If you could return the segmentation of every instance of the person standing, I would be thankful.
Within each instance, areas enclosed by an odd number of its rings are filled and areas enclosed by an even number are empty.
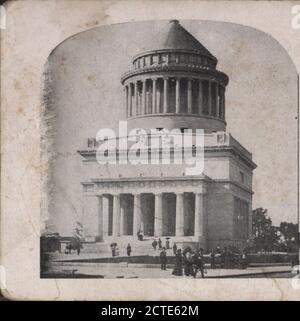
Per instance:
[[[166,270],[167,259],[167,255],[165,247],[164,247],[161,252],[160,254],[161,270]]]
[[[112,243],[111,245],[112,257],[115,257],[116,255],[116,247],[115,243]]]
[[[184,272],[185,276],[190,276],[190,275],[194,276],[193,263],[191,250],[187,250],[184,254],[183,256],[184,264]]]
[[[158,245],[160,251],[162,248],[162,242],[160,238],[158,240]]]
[[[170,242],[168,238],[166,241],[166,249],[170,249]]]
[[[241,265],[242,269],[246,269],[248,264],[247,254],[248,253],[244,250],[241,257]]]
[[[174,241],[173,250],[174,255],[178,254],[177,253],[177,246],[175,242]]]
[[[127,256],[130,256],[131,254],[132,249],[130,243],[128,243],[127,248]]]
[[[172,274],[178,276],[182,276],[183,274],[183,257],[181,251],[181,249],[178,249],[176,253],[175,262],[174,270],[173,270]]]
[[[158,244],[155,238],[153,242],[152,241],[152,246],[155,251],[156,251],[157,244]]]
[[[197,251],[193,257],[193,261],[196,266],[196,271],[195,269],[194,277],[196,277],[197,271],[200,270],[202,278],[204,278],[204,262],[203,249],[199,249],[201,250],[197,250]]]

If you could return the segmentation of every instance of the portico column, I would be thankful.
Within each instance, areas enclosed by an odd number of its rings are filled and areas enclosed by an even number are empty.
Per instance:
[[[179,237],[184,236],[184,213],[183,200],[184,194],[182,193],[177,193],[176,196],[176,237]]]
[[[142,83],[142,104],[141,113],[142,115],[146,114],[146,80],[143,80]]]
[[[157,112],[156,96],[156,89],[157,79],[155,78],[153,79],[152,80],[152,113],[157,113],[158,111]]]
[[[124,235],[124,233],[125,227],[124,229],[125,223],[125,202],[124,198],[123,198],[120,196],[121,197],[120,202],[120,236]]]
[[[211,95],[212,97],[211,92],[212,92],[211,87],[211,81],[208,81],[208,115],[210,115],[211,117],[212,113],[212,101],[211,97],[212,99]]]
[[[139,115],[138,106],[138,85],[137,80],[134,84],[134,89],[135,101],[135,105],[136,115]]]
[[[180,78],[176,78],[176,90],[175,105],[176,113],[179,113],[180,111]]]
[[[157,193],[159,194],[155,194],[155,205],[154,224],[154,234],[157,238],[158,237],[162,236],[162,232],[163,228],[162,223],[162,193]]]
[[[129,83],[128,88],[129,88],[128,97],[129,101],[128,102],[129,115],[127,116],[131,117],[132,115],[132,88],[131,83]]]
[[[168,111],[168,90],[169,92],[168,87],[169,87],[168,84],[168,78],[164,78],[164,98],[163,113],[167,113]]]
[[[98,201],[98,209],[97,218],[98,222],[97,227],[97,236],[99,241],[102,241],[103,239],[103,221],[103,197],[102,195],[98,195],[97,197]]]
[[[134,198],[133,213],[133,235],[136,236],[137,236],[138,231],[141,229],[141,195],[139,194],[134,194]]]
[[[115,194],[114,196],[113,194],[113,236],[120,236],[120,196],[119,194]]]
[[[206,218],[204,199],[204,194],[200,193],[195,193],[195,219],[194,236],[199,240],[200,244],[202,247],[206,247],[207,237],[207,226],[206,222],[207,216]]]
[[[188,94],[187,98],[188,110],[188,114],[191,114],[192,112],[192,80],[190,79],[188,79]]]
[[[199,80],[199,85],[198,100],[198,114],[202,115],[203,107],[203,87],[202,80]]]
[[[110,203],[109,196],[107,195],[102,195],[102,204],[103,222],[103,239],[107,238],[109,234],[109,209]]]

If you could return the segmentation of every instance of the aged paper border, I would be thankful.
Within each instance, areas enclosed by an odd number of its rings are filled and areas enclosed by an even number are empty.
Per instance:
[[[110,280],[103,279],[83,280],[76,279],[60,280],[40,279],[39,246],[41,187],[41,178],[47,170],[47,165],[40,157],[41,109],[41,89],[44,64],[51,50],[67,37],[93,27],[115,23],[162,19],[194,19],[224,21],[253,27],[272,35],[289,53],[298,71],[300,70],[300,31],[291,28],[292,6],[300,5],[300,1],[157,1],[153,0],[139,1],[69,1],[65,0],[45,1],[10,1],[6,3],[7,25],[5,30],[1,30],[1,132],[2,161],[1,166],[1,262],[6,271],[6,289],[2,293],[10,299],[60,300],[230,300],[296,300],[300,298],[300,289],[293,289],[291,279],[222,279],[206,280],[142,279],[128,280],[124,279]]]

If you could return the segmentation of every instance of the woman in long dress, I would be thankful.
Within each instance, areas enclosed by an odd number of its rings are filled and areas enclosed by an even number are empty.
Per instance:
[[[178,276],[182,276],[183,274],[183,257],[181,251],[181,249],[178,249],[175,256],[175,264],[174,269],[172,273],[174,275]]]

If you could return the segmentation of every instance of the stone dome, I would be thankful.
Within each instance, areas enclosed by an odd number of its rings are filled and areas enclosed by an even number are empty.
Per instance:
[[[134,129],[140,127],[146,129],[152,128],[155,121],[156,127],[169,129],[178,128],[203,129],[208,132],[225,130],[225,88],[228,82],[228,76],[216,69],[217,58],[192,35],[182,27],[178,20],[171,20],[153,39],[150,43],[145,45],[141,52],[133,58],[133,69],[122,75],[121,82],[124,86],[126,111],[127,118]]]

